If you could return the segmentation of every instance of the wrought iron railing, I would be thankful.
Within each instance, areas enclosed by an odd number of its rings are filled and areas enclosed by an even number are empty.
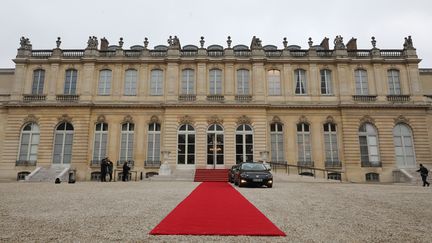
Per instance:
[[[340,175],[344,172],[338,170],[334,170],[321,168],[317,168],[312,166],[305,166],[288,164],[287,161],[271,161],[267,163],[270,164],[271,168],[272,171],[277,172],[282,170],[283,171],[289,175],[293,168],[295,172],[296,173],[302,175],[306,175],[308,174],[313,176],[316,177],[318,171],[323,173],[323,178],[330,179],[332,179],[336,177],[335,175]],[[336,178],[342,181],[342,176],[339,176]],[[329,175],[333,175],[331,176],[329,178]]]
[[[145,160],[144,163],[144,167],[147,168],[159,168],[161,165],[161,161],[147,160]]]
[[[123,161],[119,160],[117,162],[117,167],[122,167],[125,162],[126,162],[129,167],[133,167],[134,165],[134,160]]]

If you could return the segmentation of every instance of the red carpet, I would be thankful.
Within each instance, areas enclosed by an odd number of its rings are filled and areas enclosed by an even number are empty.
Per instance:
[[[149,234],[156,235],[241,235],[264,236],[285,236],[285,233],[279,229],[264,215],[253,205],[228,183],[222,182],[203,182],[153,229]]]

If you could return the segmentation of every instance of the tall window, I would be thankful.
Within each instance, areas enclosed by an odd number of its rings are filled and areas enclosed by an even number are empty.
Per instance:
[[[324,70],[320,70],[321,82],[321,94],[323,94],[327,95],[332,94],[332,89],[331,85],[332,81],[331,76],[331,71],[327,69],[322,69]]]
[[[271,161],[277,162],[279,161],[283,161],[285,160],[284,153],[283,130],[283,128],[282,124],[278,123],[274,123],[270,125],[271,145]]]
[[[400,72],[397,70],[391,69],[393,70],[388,70],[387,74],[388,76],[389,95],[399,95],[401,94],[400,79]]]
[[[268,95],[275,96],[281,95],[281,78],[280,71],[278,70],[270,70],[267,72],[268,86]]]
[[[136,94],[137,84],[138,74],[137,70],[133,69],[127,69],[125,73],[124,91],[124,95],[131,96],[135,96]]]
[[[182,72],[182,80],[181,93],[184,94],[194,94],[195,75],[193,69],[184,69]]]
[[[44,82],[45,74],[45,70],[40,69],[33,71],[33,77],[32,90],[32,94],[35,95],[41,95],[43,94]]]
[[[98,94],[101,95],[110,95],[111,91],[112,75],[112,71],[107,69],[100,71],[98,89]]]
[[[106,123],[97,123],[95,127],[94,141],[93,156],[93,161],[100,161],[107,156],[107,148],[108,128],[108,124]]]
[[[250,79],[249,74],[249,70],[244,69],[240,69],[238,70],[237,71],[237,94],[240,95],[248,95],[249,93],[249,81]]]
[[[224,132],[222,126],[221,126],[217,124],[213,124],[208,128],[207,133],[207,164],[210,165],[220,165],[224,164]]]
[[[156,123],[150,123],[148,129],[148,138],[147,145],[148,143],[147,154],[147,160],[150,161],[161,161],[160,158],[160,146],[161,128],[160,124]]]
[[[300,165],[304,165],[309,166],[307,165],[312,165],[311,148],[310,132],[310,128],[309,124],[303,123],[299,123],[301,124],[297,124],[297,134],[298,154],[298,160]]]
[[[21,132],[21,136],[20,143],[18,160],[21,161],[37,161],[38,145],[39,145],[40,135],[39,126],[35,123],[30,123],[23,127],[23,128]]]
[[[222,71],[218,69],[213,69],[209,71],[209,91],[210,95],[222,95]]]
[[[415,158],[414,147],[411,129],[407,125],[403,124],[398,124],[394,127],[393,131],[395,151],[396,160],[398,167],[402,168],[405,167],[415,167]]]
[[[127,123],[122,124],[121,134],[120,155],[120,162],[133,161],[133,157],[134,137],[134,124],[129,122]]]
[[[325,152],[325,156],[326,162],[339,162],[338,146],[337,139],[336,125],[332,123],[327,123],[325,124],[324,125],[324,134]]]
[[[359,129],[359,133],[360,153],[362,166],[368,167],[371,166],[373,167],[380,166],[379,150],[378,145],[378,141],[377,132],[374,126],[368,123],[364,123]]]
[[[73,128],[72,124],[71,124],[67,122],[61,122],[57,127],[55,133],[54,149],[53,158],[53,164],[70,164],[71,162],[72,149],[73,139],[74,128]]]
[[[150,95],[156,96],[160,96],[163,95],[163,71],[158,69],[156,69],[151,71],[150,91]]]
[[[236,162],[237,164],[243,162],[252,162],[253,160],[253,131],[251,126],[246,124],[245,124],[238,126],[236,130]]]
[[[178,148],[177,163],[181,165],[191,165],[195,164],[195,131],[193,127],[193,126],[186,124],[181,126],[180,127],[178,133]]]
[[[367,95],[369,94],[368,89],[368,82],[367,71],[362,69],[357,69],[359,70],[355,70],[355,79],[356,91],[356,95]]]
[[[75,95],[76,93],[77,75],[77,70],[73,69],[67,69],[65,75],[65,79],[64,94],[67,95]]]
[[[295,90],[295,94],[305,94],[307,93],[306,82],[306,71],[302,69],[298,69],[294,71],[295,75],[295,79],[296,85]]]

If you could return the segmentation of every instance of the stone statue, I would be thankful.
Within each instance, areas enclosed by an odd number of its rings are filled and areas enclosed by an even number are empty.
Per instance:
[[[321,47],[325,50],[329,50],[329,38],[325,37],[324,38],[320,44]]]
[[[87,44],[87,49],[97,49],[98,47],[98,41],[97,37],[93,36],[89,36],[89,38]]]
[[[108,50],[109,43],[107,39],[104,37],[102,38],[101,39],[100,50]]]
[[[61,42],[61,38],[59,37],[57,37],[56,46],[58,48],[60,48]]]
[[[343,42],[343,37],[342,37],[339,35],[335,37],[334,44],[334,49],[345,49],[345,46]]]
[[[167,41],[170,48],[176,49],[180,49],[180,42],[178,37],[177,36],[171,37],[173,36],[169,36],[169,39]]]
[[[409,36],[407,37],[409,38],[405,37],[405,41],[403,47],[404,45],[404,49],[415,49],[413,45],[412,39],[411,36]]]
[[[262,47],[261,40],[255,36],[253,36],[251,43],[250,49],[252,50],[255,49],[261,49]]]
[[[29,50],[33,49],[32,48],[32,45],[30,43],[29,38],[25,38],[23,35],[20,40],[20,49]]]

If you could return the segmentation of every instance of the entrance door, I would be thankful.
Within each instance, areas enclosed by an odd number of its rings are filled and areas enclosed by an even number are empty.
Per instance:
[[[251,127],[251,126],[245,124],[237,127],[236,134],[236,164],[238,164],[242,162],[253,162],[253,131]]]
[[[208,130],[207,133],[207,165],[213,168],[213,169],[217,167],[224,167],[224,145],[223,128],[219,125],[211,125]]]

